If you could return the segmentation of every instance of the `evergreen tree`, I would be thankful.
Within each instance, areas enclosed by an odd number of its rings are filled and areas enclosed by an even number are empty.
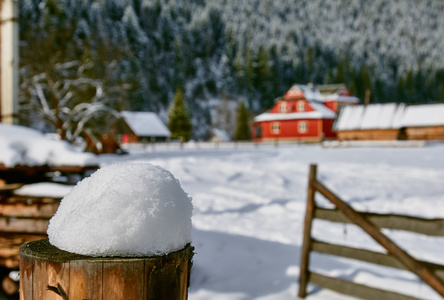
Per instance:
[[[251,135],[249,123],[249,115],[247,110],[243,102],[241,102],[238,109],[237,116],[237,125],[234,138],[236,141],[249,140],[251,139]]]
[[[179,87],[176,91],[172,105],[169,111],[169,120],[168,127],[171,132],[173,139],[183,139],[187,141],[191,138],[192,132],[192,126],[187,108],[185,107],[184,98],[182,92]]]

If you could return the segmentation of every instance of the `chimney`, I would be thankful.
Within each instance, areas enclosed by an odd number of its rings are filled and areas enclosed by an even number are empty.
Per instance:
[[[0,66],[0,121],[4,123],[13,124],[17,113],[18,93],[18,82],[19,78],[18,73],[18,62],[19,58],[18,51],[18,0],[0,0],[0,58],[1,56]]]

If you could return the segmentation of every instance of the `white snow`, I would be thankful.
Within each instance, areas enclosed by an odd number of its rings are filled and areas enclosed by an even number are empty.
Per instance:
[[[14,194],[19,195],[38,197],[43,197],[62,198],[68,193],[69,193],[74,186],[68,185],[55,183],[45,182],[38,182],[40,183],[27,184],[18,189],[14,190]]]
[[[111,155],[100,156],[100,162],[104,167],[73,189],[64,199],[55,217],[51,220],[50,231],[65,230],[66,234],[56,235],[57,240],[66,240],[80,248],[88,240],[98,250],[104,246],[126,248],[131,235],[143,227],[145,236],[140,242],[151,239],[147,232],[151,225],[139,219],[144,216],[145,205],[155,191],[147,187],[153,179],[142,178],[135,167],[123,172],[113,172],[104,178],[100,173],[125,163],[152,163],[169,170],[180,180],[182,186],[193,198],[194,207],[192,237],[188,236],[181,244],[191,241],[195,248],[189,298],[191,300],[215,299],[240,300],[254,299],[267,300],[288,300],[297,298],[299,266],[309,163],[318,163],[318,179],[356,209],[384,213],[390,212],[428,218],[444,218],[444,143],[430,143],[423,147],[387,147],[323,148],[319,145],[269,145],[233,147],[201,147],[174,151],[138,151],[125,156]],[[423,299],[441,299],[436,293],[411,273],[316,253],[311,256],[311,268],[317,272],[404,293]],[[444,237],[432,237],[393,230],[383,231],[415,258],[443,264]],[[315,221],[312,233],[316,239],[381,251],[381,247],[354,226]],[[309,284],[307,300],[328,299],[354,299],[347,296]],[[189,219],[192,209],[187,203],[175,217]],[[316,195],[317,202],[325,206],[329,205],[323,197]],[[174,177],[157,168],[158,172],[175,181]],[[146,195],[145,199],[132,197],[128,201],[128,195]],[[102,236],[111,234],[115,238],[105,241]],[[177,188],[186,203],[189,197]],[[171,223],[165,222],[158,226],[170,228]],[[157,235],[163,241],[171,235]],[[107,219],[106,223],[100,222],[101,218]],[[90,212],[95,211],[93,219]]]
[[[365,112],[363,117],[361,123],[360,129],[387,129],[394,128],[394,117],[398,109],[398,105],[394,103],[387,104],[379,104],[369,105],[364,108]]]
[[[401,124],[402,127],[423,126],[440,126],[444,125],[444,104],[431,104],[427,105],[422,105],[408,106],[405,111]]]
[[[297,299],[299,267],[309,163],[318,163],[318,177],[322,182],[356,209],[384,213],[392,212],[428,218],[444,218],[444,143],[438,143],[419,148],[383,148],[371,147],[326,149],[316,145],[310,146],[293,145],[265,146],[233,149],[203,150],[196,149],[180,151],[135,153],[124,156],[101,156],[103,165],[119,161],[149,161],[170,170],[181,182],[182,186],[193,198],[194,205],[192,243],[196,247],[192,272],[189,300],[215,299],[242,300],[251,299],[284,300]],[[314,253],[311,257],[311,268],[317,272],[408,294],[423,299],[441,299],[434,291],[409,272]],[[443,264],[444,237],[431,237],[394,230],[383,231],[416,258]],[[320,240],[383,251],[375,242],[354,226],[315,221],[313,231],[314,237]],[[307,300],[324,299],[354,299],[347,296],[309,284]],[[317,195],[317,201],[324,206],[328,205],[322,197]]]
[[[374,104],[365,106],[361,105],[355,106],[347,106],[343,107],[339,114],[336,122],[334,126],[334,130],[379,129],[396,129],[404,127],[439,126],[444,126],[444,104],[438,104],[416,105],[407,106],[402,103],[398,104],[394,103],[387,103],[385,104]]]
[[[61,166],[85,166],[98,164],[97,158],[93,154],[80,152],[65,141],[56,141],[45,137],[43,134],[36,130],[22,126],[14,125],[9,125],[0,123],[0,164],[3,164],[7,167],[13,167],[17,165],[21,165],[36,166],[40,165]]]
[[[341,109],[333,126],[333,130],[354,130],[360,128],[360,123],[363,118],[364,114],[364,106],[360,105],[355,106],[345,106]]]
[[[48,233],[50,243],[61,249],[75,253],[94,256],[149,256],[169,253],[181,249],[191,241],[191,225],[192,205],[191,200],[181,187],[179,181],[168,171],[160,167],[147,163],[121,163],[104,167],[100,169],[74,187],[62,200],[57,212],[50,221]]]

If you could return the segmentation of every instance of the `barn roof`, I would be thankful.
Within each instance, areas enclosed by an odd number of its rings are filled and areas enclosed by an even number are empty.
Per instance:
[[[420,105],[407,106],[403,104],[387,103],[389,104],[374,104],[366,106],[361,105],[355,106],[346,106],[342,108],[334,125],[333,129],[337,131],[346,130],[373,129],[396,129],[404,127],[439,126],[444,124],[444,104]]]
[[[430,104],[426,105],[422,105],[408,106],[406,109],[402,119],[401,126],[404,127],[410,127],[433,126],[437,126],[444,125],[444,104]]]
[[[138,112],[122,111],[121,114],[123,118],[128,125],[135,134],[140,137],[170,137],[171,133],[168,129],[156,114],[152,112]]]

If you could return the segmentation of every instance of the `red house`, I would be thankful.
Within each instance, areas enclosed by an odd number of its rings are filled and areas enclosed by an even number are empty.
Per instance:
[[[350,96],[345,87],[346,92],[341,88],[342,95],[335,96],[335,92],[322,94],[319,88],[311,85],[295,85],[281,98],[277,99],[276,103],[269,111],[255,117],[252,129],[252,138],[254,142],[284,140],[294,140],[319,142],[324,139],[332,139],[336,138],[336,134],[332,129],[332,125],[336,117],[336,111],[342,104],[357,104],[358,98]]]

